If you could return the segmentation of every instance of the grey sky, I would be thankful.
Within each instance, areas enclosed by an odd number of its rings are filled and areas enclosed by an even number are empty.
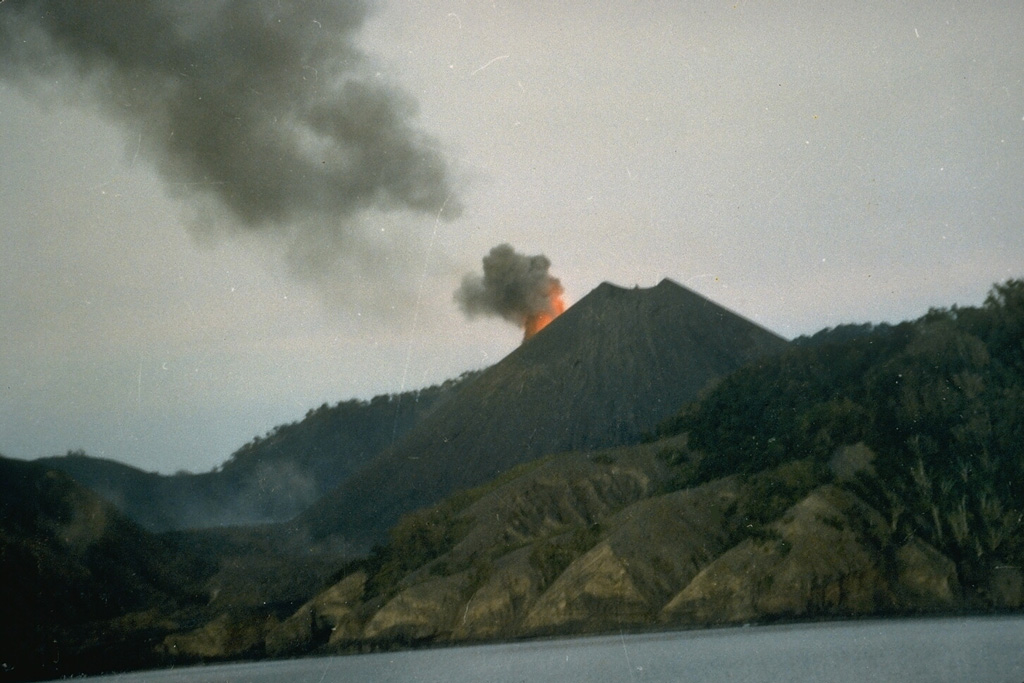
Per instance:
[[[448,184],[430,201],[359,202],[353,209],[318,200],[315,212],[282,213],[275,230],[246,229],[253,222],[167,180],[166,131],[144,116],[113,114],[67,72],[1,81],[0,260],[0,454],[31,458],[77,448],[159,471],[209,469],[245,441],[322,403],[418,387],[497,361],[520,341],[521,331],[498,319],[465,320],[451,295],[493,246],[507,241],[524,254],[546,254],[570,304],[602,281],[650,286],[667,276],[788,337],[844,322],[914,318],[933,306],[979,303],[993,282],[1023,275],[1024,233],[1024,9],[1012,2],[965,6],[954,2],[868,3],[422,2],[384,4],[346,36],[345,48],[362,55],[357,72],[410,107],[409,127],[447,166]]]

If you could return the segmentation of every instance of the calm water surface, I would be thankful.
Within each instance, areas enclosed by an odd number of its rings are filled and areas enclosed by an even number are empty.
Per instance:
[[[791,625],[551,640],[366,655],[196,667],[91,678],[89,682],[210,683],[322,683],[360,681],[408,681],[444,683],[546,681],[627,682],[742,681],[746,683],[787,681],[844,682],[879,681],[935,681],[1024,683],[1024,616],[956,618]]]

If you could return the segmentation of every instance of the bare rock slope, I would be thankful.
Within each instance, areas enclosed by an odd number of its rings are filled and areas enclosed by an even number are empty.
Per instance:
[[[829,618],[952,609],[962,606],[954,563],[920,539],[894,539],[884,517],[838,480],[809,462],[796,461],[753,476],[731,476],[672,491],[665,455],[685,450],[685,436],[644,445],[548,458],[469,495],[474,500],[449,521],[459,538],[447,552],[412,569],[383,592],[371,589],[365,569],[357,568],[267,634],[275,652],[339,651],[398,643],[455,642],[665,626],[701,626],[781,619]],[[421,512],[423,525],[437,517]]]

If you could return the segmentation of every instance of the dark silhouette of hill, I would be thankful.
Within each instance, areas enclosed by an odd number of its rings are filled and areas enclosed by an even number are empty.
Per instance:
[[[472,379],[450,400],[428,416],[391,449],[385,451],[296,520],[296,526],[309,531],[313,541],[339,536],[355,550],[366,550],[403,513],[433,503],[455,490],[479,484],[519,463],[555,452],[591,449],[635,442],[696,395],[708,382],[754,360],[786,349],[787,341],[666,278],[657,287],[624,289],[605,282],[500,362]]]
[[[339,484],[397,438],[401,436],[472,374],[426,389],[376,397],[369,401],[351,400],[310,410],[301,421],[279,426],[239,448],[222,467],[202,474],[182,473],[170,476],[144,471],[115,461],[92,457],[80,452],[37,460],[40,464],[63,471],[110,502],[145,528],[154,531],[270,523],[290,519]]]
[[[159,628],[142,627],[149,620],[160,621],[155,615],[180,609],[198,600],[202,582],[213,568],[139,527],[106,502],[65,474],[37,464],[0,457],[0,555],[4,572],[0,593],[4,616],[0,623],[0,657],[6,673],[21,679],[80,672],[101,665],[89,651],[111,655],[121,667],[154,662],[147,653]],[[144,613],[125,634],[104,628],[95,633],[91,625],[131,613]]]

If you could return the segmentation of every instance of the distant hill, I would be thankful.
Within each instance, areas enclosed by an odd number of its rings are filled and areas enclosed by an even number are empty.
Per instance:
[[[500,362],[466,382],[452,398],[417,424],[407,435],[299,517],[295,525],[317,540],[336,538],[366,550],[404,513],[437,501],[450,492],[484,482],[511,467],[549,453],[605,447],[635,442],[696,395],[707,383],[750,362],[786,349],[787,341],[666,278],[657,287],[626,289],[603,283]]]
[[[403,435],[474,373],[469,373],[457,379],[421,390],[376,397],[369,401],[350,400],[310,410],[302,421],[279,426],[236,451],[224,465],[211,472],[196,474],[184,473],[168,476],[144,471],[113,461],[76,453],[37,460],[42,465],[64,471],[112,503],[139,524],[152,531],[268,523],[290,519],[339,484],[389,444]]]
[[[0,584],[0,601],[4,612],[0,624],[0,659],[4,676],[19,678],[107,670],[112,666],[153,665],[152,647],[169,631],[183,626],[159,617],[205,601],[201,585],[214,568],[138,527],[105,501],[62,472],[50,470],[38,464],[0,457],[0,552],[4,577]],[[114,624],[132,612],[138,615],[132,623],[119,627]],[[105,663],[90,652],[100,652],[111,660]]]

